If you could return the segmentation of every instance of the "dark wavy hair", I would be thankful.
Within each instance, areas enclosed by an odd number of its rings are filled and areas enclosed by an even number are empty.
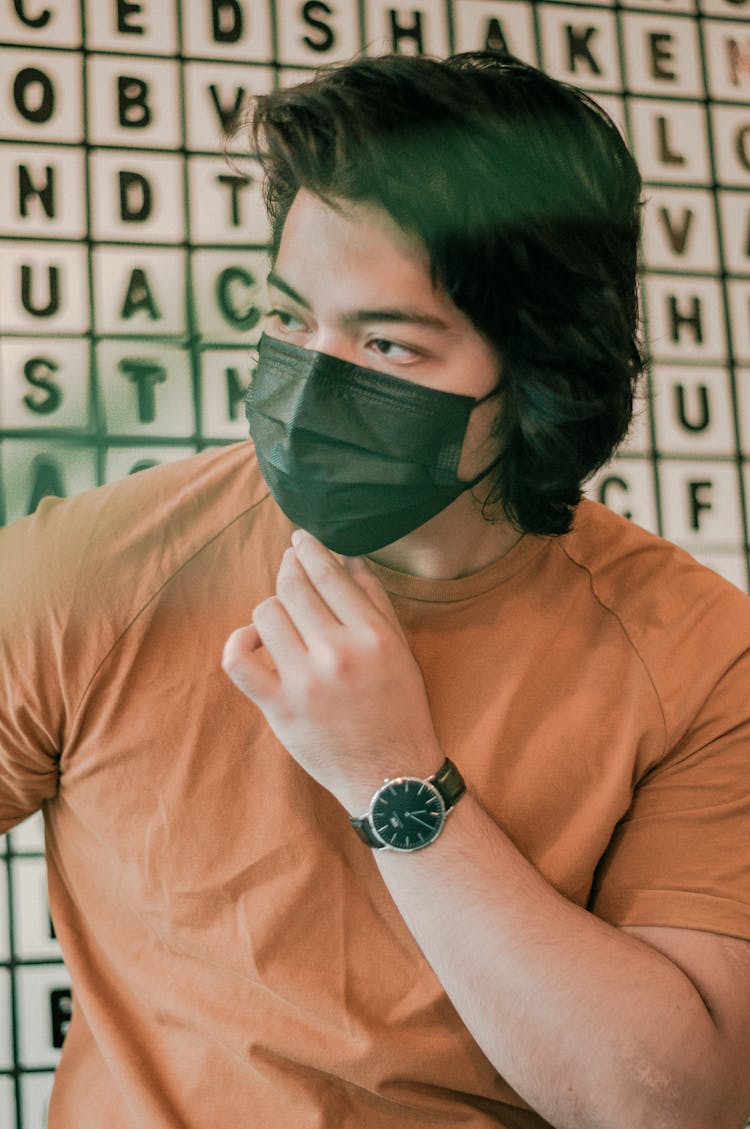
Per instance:
[[[638,343],[637,250],[640,226],[641,180],[636,164],[611,117],[584,93],[511,56],[488,51],[460,54],[444,60],[390,55],[320,69],[310,81],[255,98],[250,125],[251,144],[265,172],[265,199],[272,227],[272,255],[277,254],[285,218],[300,187],[328,202],[347,201],[381,205],[405,231],[417,236],[428,250],[433,279],[497,349],[501,361],[502,405],[495,427],[499,455],[481,513],[498,503],[505,518],[521,531],[550,535],[568,532],[583,483],[608,459],[629,430],[637,381],[645,362]]]

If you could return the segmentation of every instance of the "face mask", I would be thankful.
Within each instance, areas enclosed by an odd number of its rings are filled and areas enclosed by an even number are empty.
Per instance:
[[[376,551],[413,531],[482,479],[499,459],[469,483],[457,479],[456,472],[471,410],[498,392],[498,388],[480,399],[433,389],[343,361],[337,358],[264,336],[260,340],[258,363],[245,399],[245,409],[262,474],[280,508],[292,522],[311,533],[335,553],[354,556]]]

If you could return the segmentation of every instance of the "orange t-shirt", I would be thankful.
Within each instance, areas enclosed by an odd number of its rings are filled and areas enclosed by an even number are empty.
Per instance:
[[[50,1104],[49,1129],[397,1129],[458,1126],[540,1129],[544,1126],[496,1072],[465,1029],[390,899],[369,849],[356,838],[340,805],[296,764],[219,666],[225,639],[273,589],[291,527],[267,491],[248,441],[147,471],[68,500],[45,499],[35,514],[0,532],[0,832],[43,806],[52,915],[73,984],[73,1012]],[[561,538],[524,537],[505,557],[465,579],[433,582],[372,566],[390,594],[424,676],[441,748],[455,761],[494,819],[557,890],[611,923],[693,927],[750,939],[750,599],[681,551],[591,501],[578,506],[574,530]]]

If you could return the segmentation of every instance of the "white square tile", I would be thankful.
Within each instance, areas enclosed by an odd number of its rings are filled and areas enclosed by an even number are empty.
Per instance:
[[[750,274],[750,194],[745,190],[729,190],[725,189],[718,192],[720,211],[724,261],[728,270],[735,274],[746,275]]]
[[[708,130],[705,107],[701,104],[670,102],[638,98],[628,100],[634,149],[644,180],[679,184],[690,183],[711,185],[712,177],[707,138]]]
[[[357,0],[276,0],[279,62],[284,65],[319,66],[348,60],[361,49]]]
[[[514,0],[454,0],[453,7],[455,45],[456,52],[483,50],[489,47],[505,49],[517,57],[534,65],[538,64],[532,5]]]
[[[50,1097],[54,1081],[54,1074],[45,1072],[21,1075],[21,1095],[24,1117],[23,1129],[48,1129],[48,1109]]]
[[[3,93],[2,112],[0,116],[0,139],[81,143],[83,139],[82,88],[82,60],[78,54],[56,51],[0,47],[0,89]]]
[[[680,363],[686,360],[698,360],[708,363],[724,363],[727,353],[723,297],[719,281],[689,276],[668,276],[646,275],[643,281],[647,315],[649,345],[654,358],[658,361],[669,363]]]
[[[102,422],[108,435],[137,436],[170,436],[188,438],[195,432],[195,415],[189,357],[180,346],[161,342],[104,340],[96,345],[97,375]]]
[[[745,458],[750,458],[750,367],[745,367],[738,365],[735,370],[739,422],[740,442],[742,453]],[[746,499],[750,499],[750,493],[746,493]]]
[[[85,201],[86,197],[85,165],[83,152],[59,147],[16,144],[0,145],[0,236],[82,239],[86,233]]]
[[[554,77],[588,90],[611,89],[619,88],[622,84],[617,31],[614,14],[610,11],[596,8],[577,8],[573,6],[539,4],[544,69]]]
[[[21,960],[62,960],[62,954],[51,922],[47,891],[47,872],[44,858],[13,858],[12,865],[13,889],[13,930],[16,955]]]
[[[89,326],[88,267],[85,247],[75,243],[36,243],[29,241],[6,243],[0,256],[0,330],[27,333],[65,333],[78,334],[86,332]]]
[[[366,54],[372,56],[391,52],[406,55],[428,55],[440,57],[447,55],[449,50],[446,8],[443,0],[411,0],[407,3],[399,3],[395,0],[365,0],[365,29],[364,38]]]
[[[645,267],[649,269],[704,272],[718,272],[720,267],[714,198],[709,190],[648,186],[643,194],[646,199],[643,216],[644,227],[642,244]]]
[[[709,80],[708,85],[711,96],[718,100],[747,103],[750,99],[750,27],[748,23],[731,22],[707,19],[703,23],[704,38]]]
[[[33,431],[41,427],[50,428],[85,430],[92,425],[88,379],[90,346],[86,339],[46,338],[0,338],[0,427]]]
[[[185,254],[183,250],[139,246],[127,247],[99,247],[92,252],[97,333],[110,334],[173,336],[186,334],[186,295]]]
[[[16,1125],[16,1105],[14,1079],[10,1076],[0,1076],[0,1124],[8,1129],[13,1129]]]
[[[746,188],[750,187],[750,106],[740,107],[716,105],[712,107],[711,112],[716,157],[717,179],[721,185],[742,187]]]
[[[36,46],[77,48],[81,46],[82,39],[81,20],[81,5],[77,3],[18,2],[18,0],[0,0],[0,26],[3,40],[9,43],[28,44],[32,43]]]
[[[192,270],[195,306],[200,331],[205,342],[247,344],[257,339],[257,332],[263,313],[269,308],[265,283],[268,271],[268,258],[264,252],[240,252],[231,250],[197,250],[192,255]]]
[[[183,158],[177,155],[157,153],[93,150],[89,157],[92,210],[92,238],[98,241],[181,243],[185,237],[185,194],[183,180]]]
[[[668,539],[693,551],[702,549],[736,549],[742,545],[743,536],[739,489],[739,473],[736,465],[732,462],[663,459],[659,466],[664,534]]]
[[[661,454],[687,455],[700,453],[706,455],[733,455],[736,449],[732,396],[729,372],[725,369],[694,366],[676,367],[656,365],[652,373],[654,411],[657,447]]]
[[[682,17],[671,18],[663,14],[652,15],[628,12],[623,15],[623,36],[626,60],[626,76],[629,89],[637,93],[646,93],[668,96],[678,95],[700,97],[704,89],[697,25],[693,19]]]
[[[744,365],[750,364],[750,281],[730,280],[727,284],[731,334],[735,360]]]
[[[249,144],[241,127],[235,131],[233,123],[243,120],[253,95],[270,92],[274,87],[274,73],[271,67],[220,61],[209,62],[187,62],[183,68],[186,112],[187,146],[190,151],[226,152],[247,152]],[[233,134],[233,142],[228,145],[226,139],[227,132]]]
[[[9,899],[5,852],[3,852],[3,857],[0,866],[0,961],[9,961],[11,950]],[[0,1006],[0,1018],[3,1012]],[[4,1068],[0,1061],[0,1069]],[[7,837],[3,836],[3,841]]]
[[[176,0],[139,0],[135,3],[121,0],[109,0],[108,4],[99,0],[86,0],[86,45],[89,50],[121,52],[127,54],[173,54],[177,51]]]
[[[653,468],[650,460],[635,458],[615,458],[604,467],[600,469],[586,485],[584,492],[587,497],[606,505],[615,512],[625,517],[651,532],[658,533],[658,523]]]
[[[251,373],[249,349],[240,350],[212,349],[201,352],[202,433],[211,438],[243,440],[248,437],[248,427],[244,407],[244,395],[250,381]]]
[[[736,18],[738,14],[738,0],[697,0],[697,5],[701,13],[705,15],[715,15],[733,18]],[[739,0],[740,5],[744,4],[744,0]]]
[[[213,0],[199,4],[190,0],[182,3],[183,37],[183,50],[186,56],[196,57],[233,59],[238,62],[255,61],[266,62],[272,58],[271,42],[270,0]]]
[[[42,811],[37,811],[15,826],[10,833],[10,839],[14,852],[43,854],[45,849],[45,840],[44,819]]]
[[[177,61],[136,57],[92,55],[87,58],[87,80],[89,139],[94,145],[173,149],[179,148],[182,142],[180,111],[179,71]]]
[[[12,1020],[11,999],[11,974],[9,970],[0,969],[0,1070],[12,1069],[13,1065]]]
[[[19,1024],[19,1057],[21,1067],[53,1067],[57,1065],[72,1011],[70,995],[70,978],[64,964],[20,966],[15,970]]]
[[[7,1129],[15,1129],[16,1123],[16,1089],[14,1081],[10,1075],[0,1075],[0,1126],[7,1127]]]
[[[0,466],[2,470],[2,487],[6,524],[33,512],[41,499],[48,494],[64,497],[80,493],[97,485],[96,452],[92,449],[50,440],[4,438],[0,450]]]
[[[261,192],[262,174],[259,163],[248,158],[232,165],[221,156],[193,156],[188,158],[189,197],[190,201],[190,244],[229,245],[267,245],[270,239],[270,228]]]
[[[646,9],[650,12],[663,12],[667,14],[672,14],[676,12],[684,12],[694,14],[696,6],[696,0],[621,0],[623,8],[635,8]]]

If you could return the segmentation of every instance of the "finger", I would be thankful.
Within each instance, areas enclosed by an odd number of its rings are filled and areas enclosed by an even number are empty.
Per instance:
[[[290,548],[283,555],[276,583],[276,594],[308,650],[313,652],[322,640],[329,636],[332,628],[340,628],[340,622],[315,588],[298,559],[294,550]]]
[[[297,558],[316,590],[340,622],[347,626],[355,626],[364,622],[371,625],[377,625],[381,614],[361,585],[355,582],[339,559],[326,547],[305,531],[296,530],[292,537]]]
[[[281,681],[292,677],[306,659],[307,653],[304,643],[279,598],[274,596],[263,601],[254,609],[252,619],[261,641],[276,666]]]
[[[225,643],[222,655],[221,665],[225,672],[238,688],[257,704],[271,702],[279,691],[279,676],[265,665],[262,654],[263,645],[256,627],[249,625],[237,629],[231,633]]]
[[[368,566],[365,557],[345,557],[342,564],[348,573],[370,599],[375,606],[394,628],[405,638],[400,622],[389,596],[378,579]]]

